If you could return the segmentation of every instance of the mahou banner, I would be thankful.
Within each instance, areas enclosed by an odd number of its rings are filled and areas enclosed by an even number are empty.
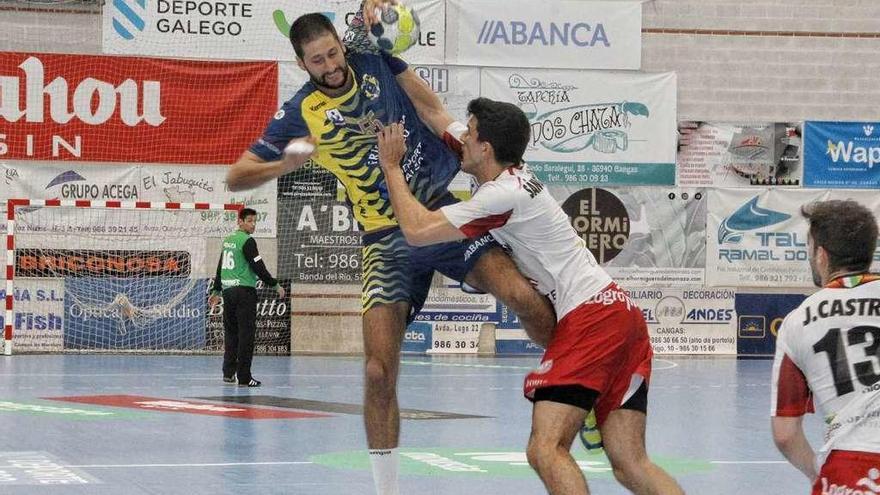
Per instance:
[[[0,159],[207,164],[231,164],[256,138],[277,108],[277,65],[273,62],[234,63],[230,62],[204,62],[142,58],[5,52],[0,57]]]

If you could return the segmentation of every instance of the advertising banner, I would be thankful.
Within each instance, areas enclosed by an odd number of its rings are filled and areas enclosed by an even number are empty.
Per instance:
[[[514,67],[550,67],[580,69],[639,69],[641,65],[641,1],[600,2],[594,1],[559,0],[552,2],[536,2],[525,0],[447,0],[446,63],[460,65]]]
[[[775,351],[775,344],[778,331],[784,318],[801,304],[807,296],[803,294],[755,293],[741,293],[736,295],[735,306],[737,317],[737,355],[773,355]]]
[[[362,271],[360,230],[347,204],[332,197],[317,195],[312,198],[292,196],[278,199],[279,223],[281,229],[278,235],[279,243],[284,249],[278,260],[279,277],[290,279],[293,284],[302,283],[331,284],[360,283]]]
[[[679,144],[677,158],[678,186],[736,187],[764,185],[771,186],[800,186],[801,168],[801,125],[797,123],[732,123],[687,121],[679,123]]]
[[[547,184],[644,185],[675,185],[675,171],[677,125],[676,114],[676,77],[674,73],[658,73],[508,69],[484,69],[481,73],[481,95],[489,98],[514,103],[524,111],[531,123],[531,139],[524,158],[539,178]],[[616,5],[604,1],[603,5]]]
[[[262,128],[277,109],[277,64],[269,62],[222,62],[80,55],[5,52],[0,54],[0,159],[203,164],[231,164],[257,137]]]
[[[62,280],[56,279],[33,280],[18,278],[14,281],[13,304],[13,336],[16,352],[61,352],[63,343],[64,315],[64,284]],[[5,282],[0,287],[0,301],[6,298]],[[0,311],[0,328],[5,326],[5,311]]]
[[[64,349],[158,349],[203,350],[205,345],[206,310],[205,306],[206,280],[173,279],[68,278],[63,281],[65,285],[64,304]],[[124,295],[134,308],[148,308],[156,313],[145,322],[142,317],[136,322],[126,316],[124,307],[115,303],[120,294]]]
[[[289,38],[291,25],[300,15],[319,11],[332,22],[342,40],[361,4],[361,0],[257,0],[238,2],[202,2],[178,0],[114,0],[103,9],[103,49],[105,53],[208,59],[293,60],[295,56]],[[405,53],[407,60],[420,63],[443,63],[444,44],[445,2],[441,0],[408,0],[407,5],[415,11],[421,27],[417,45]]]
[[[257,285],[257,300],[255,346],[254,355],[291,355],[291,323],[290,298],[278,299],[276,290],[267,288],[258,280]],[[212,351],[223,351],[225,342],[223,318],[224,312],[224,304],[222,298],[220,303],[213,308],[209,308],[206,330],[206,349]],[[290,294],[290,280],[279,280],[280,285]],[[206,287],[209,291],[213,280],[208,280]]]
[[[258,214],[255,238],[275,237],[277,220],[276,181],[272,180],[256,188],[242,192],[229,192],[225,182],[227,168],[214,166],[135,165],[123,166],[112,164],[51,163],[38,166],[22,161],[0,162],[0,181],[5,174],[5,187],[0,188],[0,208],[5,212],[6,200],[14,198],[74,200],[176,202],[185,203],[202,202],[218,204],[239,203],[256,210]],[[202,211],[179,213],[186,218],[186,229],[193,234],[226,235],[234,224],[236,212]],[[53,214],[56,224],[47,228],[71,226],[86,221],[101,225],[114,224],[104,216],[98,216],[95,210],[89,213],[77,212],[64,208]],[[118,218],[125,218],[129,225],[119,225],[126,228],[143,227],[129,232],[149,232],[148,228],[162,228],[154,214],[149,212],[113,214]],[[179,224],[179,220],[164,224],[168,226]]]
[[[612,189],[555,186],[548,189],[568,215],[573,227],[597,260],[623,287],[642,286],[674,287],[702,285],[705,265],[706,205],[706,192],[701,189],[671,189],[655,187],[616,188]]]
[[[737,354],[737,337],[735,329],[736,314],[734,309],[735,293],[734,289],[678,289],[636,288],[628,291],[631,298],[642,310],[649,328],[651,343],[656,354]]]
[[[829,188],[838,188],[875,189],[880,188],[880,122],[820,122],[806,121],[805,126],[804,181],[806,187]]]
[[[875,212],[880,211],[880,195],[867,191],[804,190],[794,189],[713,189],[708,192],[709,202],[707,232],[706,281],[711,286],[790,287],[814,287],[813,279],[808,261],[807,234],[809,226],[799,210],[803,205],[816,201],[835,199],[854,199]],[[875,251],[872,270],[880,269],[880,251]]]

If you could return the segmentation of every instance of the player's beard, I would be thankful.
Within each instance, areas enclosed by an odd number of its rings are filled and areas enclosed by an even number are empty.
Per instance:
[[[339,90],[345,87],[349,81],[349,70],[347,64],[334,71],[317,76],[309,72],[310,79],[314,84],[320,88],[331,90]],[[330,78],[341,71],[342,75],[341,82],[337,84],[332,84],[327,81]]]

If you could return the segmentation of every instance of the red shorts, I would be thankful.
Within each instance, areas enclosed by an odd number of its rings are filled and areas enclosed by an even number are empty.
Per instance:
[[[597,295],[570,312],[558,323],[538,369],[526,376],[524,388],[526,398],[534,398],[535,389],[569,385],[579,385],[599,393],[594,407],[598,423],[602,424],[610,412],[621,407],[643,382],[646,387],[650,379],[653,352],[650,344],[648,330],[641,311],[617,285],[612,283]]]
[[[866,494],[880,493],[880,454],[876,453],[834,450],[827,457],[813,486],[812,495],[845,493]]]

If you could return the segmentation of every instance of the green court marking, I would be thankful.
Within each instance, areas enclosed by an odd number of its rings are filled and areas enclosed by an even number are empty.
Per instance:
[[[19,413],[43,416],[53,416],[71,420],[132,419],[142,419],[153,416],[147,413],[114,410],[97,408],[60,406],[36,402],[26,402],[0,401],[0,413]]]
[[[437,448],[425,448],[421,449],[400,449],[400,473],[406,475],[468,477],[534,478],[535,474],[528,464],[525,452],[515,449],[486,449],[482,450]],[[320,465],[341,469],[367,471],[371,469],[368,454],[363,450],[353,451],[335,452],[311,456],[309,460]],[[675,475],[710,472],[716,467],[707,461],[702,460],[652,455],[651,459],[670,474]],[[573,454],[578,464],[588,479],[612,479],[613,475],[608,461],[604,454],[589,455],[576,448]]]
[[[432,362],[412,361],[402,360],[401,364],[407,365],[428,366],[441,366],[452,367],[475,368],[500,369],[529,370],[534,370],[537,366],[537,359],[536,362],[536,366],[524,366],[502,365],[488,365],[480,364],[458,363]]]

